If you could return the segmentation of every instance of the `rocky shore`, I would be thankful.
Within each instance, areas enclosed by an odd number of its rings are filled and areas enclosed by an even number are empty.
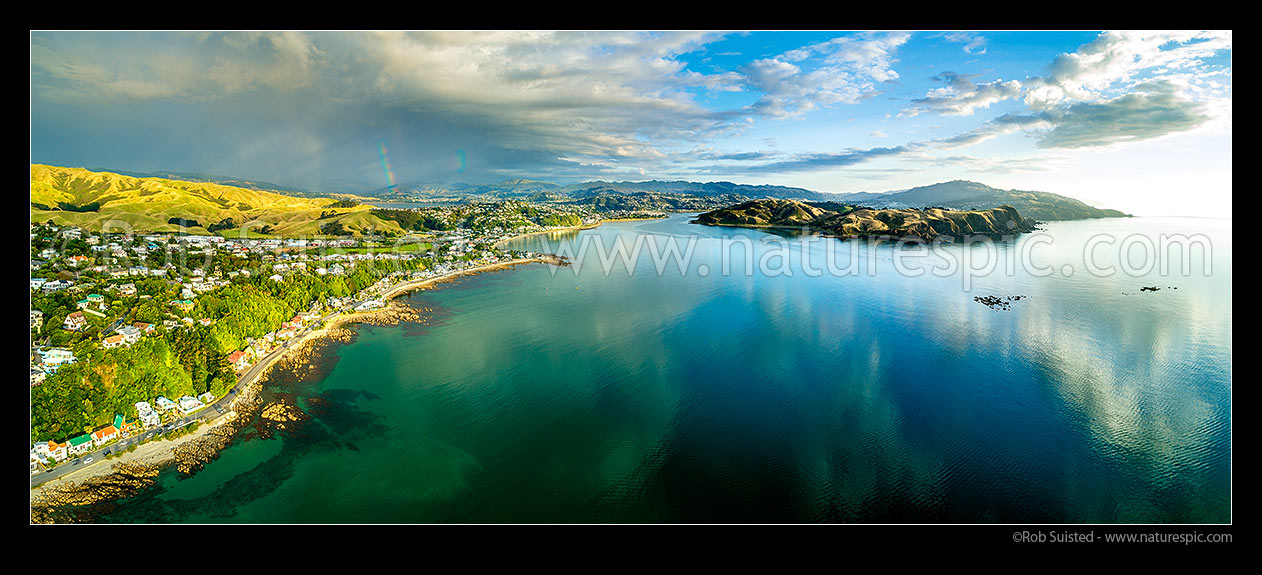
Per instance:
[[[113,510],[115,501],[134,496],[155,484],[160,470],[173,465],[181,474],[192,475],[217,458],[221,450],[229,444],[260,406],[261,378],[257,378],[240,390],[226,415],[214,423],[203,426],[188,436],[173,440],[174,448],[159,441],[144,445],[134,453],[125,453],[116,464],[99,474],[88,476],[80,481],[64,479],[51,482],[31,492],[31,523],[91,523],[99,515]]]
[[[214,423],[201,426],[189,435],[168,441],[151,442],[130,453],[125,453],[110,467],[99,466],[79,472],[77,481],[64,478],[52,481],[31,491],[31,523],[91,523],[97,516],[114,510],[116,501],[136,495],[155,484],[161,469],[172,466],[182,475],[193,475],[219,457],[220,452],[236,438],[244,427],[257,418],[257,432],[261,437],[292,430],[309,418],[295,406],[281,400],[264,405],[260,395],[263,383],[274,369],[286,370],[300,381],[320,376],[315,359],[326,346],[350,342],[356,335],[347,325],[357,323],[379,326],[391,326],[406,322],[426,323],[427,308],[417,309],[391,298],[418,289],[426,289],[451,281],[460,276],[507,268],[525,263],[544,262],[556,265],[568,265],[564,259],[553,256],[540,256],[535,258],[510,261],[398,286],[386,294],[389,304],[383,309],[340,315],[324,328],[307,333],[238,392],[228,413]]]
[[[986,306],[996,310],[1007,310],[1011,309],[1011,302],[1018,301],[1028,296],[1020,295],[1005,296],[1007,297],[991,296],[975,296],[973,300]]]

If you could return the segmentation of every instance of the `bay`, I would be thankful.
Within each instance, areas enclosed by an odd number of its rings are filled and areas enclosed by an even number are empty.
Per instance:
[[[571,523],[575,522],[1190,523],[1231,522],[1231,220],[1184,218],[1132,218],[1048,223],[1045,230],[993,244],[928,249],[825,238],[801,231],[701,227],[676,214],[664,220],[608,223],[592,230],[525,237],[510,247],[539,251],[570,250],[575,267],[533,265],[474,276],[405,297],[424,320],[390,327],[357,326],[354,342],[325,347],[314,379],[275,375],[265,388],[264,400],[287,398],[313,416],[300,432],[277,441],[245,436],[191,479],[165,474],[152,492],[121,502],[100,521],[178,523]],[[1142,256],[1170,233],[1204,238],[1209,249],[1159,258]],[[604,272],[601,255],[642,242],[641,258]],[[967,259],[977,269],[993,258],[997,268],[986,274],[933,266]],[[672,242],[687,258],[650,257]],[[1004,300],[1007,310],[976,302],[987,295]],[[1090,267],[1115,269],[1107,277],[1087,271]]]

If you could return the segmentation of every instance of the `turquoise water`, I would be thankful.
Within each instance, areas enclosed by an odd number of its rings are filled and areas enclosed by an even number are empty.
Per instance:
[[[667,220],[610,223],[584,232],[525,238],[517,246],[526,249],[590,246],[573,268],[532,265],[470,277],[405,298],[426,320],[392,327],[358,326],[354,342],[328,346],[313,377],[276,374],[264,397],[290,399],[313,416],[308,423],[268,440],[247,433],[205,469],[187,480],[165,471],[158,486],[100,518],[106,522],[366,523],[493,522],[1227,522],[1231,520],[1231,220],[1147,218],[1061,222],[995,246],[996,272],[931,274],[925,263],[986,256],[985,246],[954,246],[895,268],[914,248],[829,239],[796,232],[701,227],[675,215]],[[1105,237],[1092,251],[1094,265],[1120,267],[1120,245],[1129,245],[1131,267],[1139,267],[1143,241],[1169,232],[1202,234],[1212,245],[1209,274],[1195,249],[1185,276],[1175,257],[1137,277],[1121,271],[1104,278],[1086,272],[1082,248]],[[605,275],[593,240],[609,249],[639,237],[693,247],[684,269],[641,256],[630,274],[621,264]],[[832,251],[836,263],[854,247],[857,275],[807,274]],[[974,296],[1014,296],[1009,309],[992,309],[973,300]],[[1004,262],[1025,252],[1031,264],[1005,271]],[[752,275],[742,269],[745,249],[755,265]]]

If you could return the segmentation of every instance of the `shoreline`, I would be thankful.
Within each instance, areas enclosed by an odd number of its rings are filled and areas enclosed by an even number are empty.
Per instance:
[[[573,231],[579,231],[597,228],[604,223],[615,222],[642,221],[649,221],[665,219],[669,217],[670,211],[658,217],[646,218],[620,218],[602,219],[593,224],[587,224],[526,233],[509,237],[498,241],[492,246],[499,249],[502,244],[531,236],[545,234]],[[693,213],[691,212],[678,212],[681,213]]]
[[[312,329],[290,342],[289,346],[266,357],[262,363],[252,366],[234,388],[238,392],[222,416],[200,425],[196,430],[174,439],[147,442],[112,459],[99,461],[30,488],[30,501],[33,517],[37,503],[43,502],[47,505],[118,482],[135,482],[138,468],[153,480],[159,471],[170,467],[189,464],[180,459],[180,451],[197,453],[192,456],[194,465],[209,463],[217,458],[218,452],[238,430],[234,428],[225,435],[212,433],[237,420],[239,412],[263,407],[257,396],[259,382],[266,378],[274,367],[283,361],[304,354],[315,343],[340,333],[348,323],[371,323],[375,320],[389,321],[398,316],[399,311],[393,301],[397,296],[459,277],[534,263],[563,264],[564,260],[550,254],[526,258],[521,258],[458,270],[434,277],[408,281],[389,289],[379,298],[392,303],[380,309],[336,314],[317,329]],[[97,499],[88,494],[87,500],[70,503],[75,506],[88,506],[106,501],[108,497]],[[242,400],[248,404],[241,409],[237,406]]]
[[[610,220],[601,220],[593,224],[585,224],[578,226],[565,227],[525,233],[509,237],[498,241],[491,245],[496,249],[500,249],[502,244],[528,237],[536,235],[575,231],[579,231],[597,228],[603,223]]]

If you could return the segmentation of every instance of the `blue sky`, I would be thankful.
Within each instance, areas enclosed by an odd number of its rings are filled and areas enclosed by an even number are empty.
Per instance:
[[[31,162],[137,171],[198,171],[320,189],[348,181],[374,187],[414,181],[490,183],[514,177],[554,181],[676,179],[793,185],[826,192],[884,191],[965,178],[999,187],[1050,191],[1141,214],[1229,215],[1231,202],[1231,32],[1014,32],[992,31],[793,32],[645,31],[561,32],[284,32],[31,32]]]

